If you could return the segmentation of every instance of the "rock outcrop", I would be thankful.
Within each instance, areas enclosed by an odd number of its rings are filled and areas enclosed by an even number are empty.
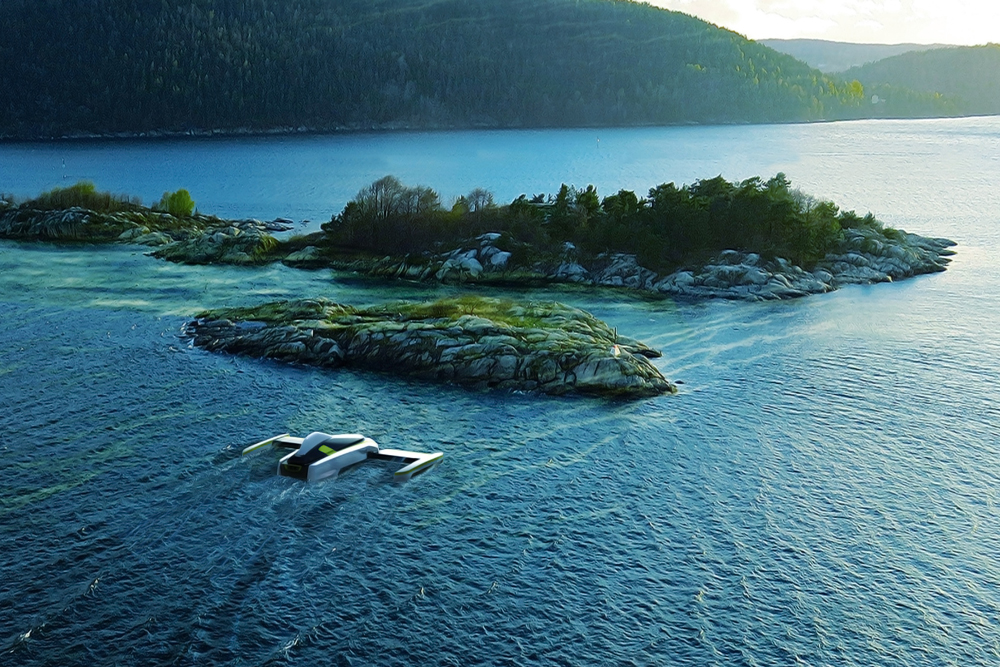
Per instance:
[[[194,264],[258,264],[279,260],[295,268],[326,268],[358,272],[375,277],[451,283],[479,283],[525,286],[549,283],[565,283],[626,288],[675,297],[695,299],[715,298],[757,300],[787,299],[828,292],[845,285],[887,282],[946,269],[954,242],[875,227],[846,228],[834,250],[808,270],[779,257],[766,260],[756,253],[725,250],[703,264],[662,275],[640,265],[635,255],[611,252],[585,257],[570,243],[545,259],[523,259],[538,253],[523,252],[520,260],[497,244],[503,242],[500,233],[485,233],[450,251],[415,255],[370,257],[346,254],[326,244],[322,234],[303,240],[314,245],[282,244],[268,232],[288,229],[287,221],[226,220],[200,215],[180,218],[147,209],[106,214],[83,209],[45,210],[7,204],[0,206],[0,238],[139,244],[154,247],[153,256],[176,262]]]
[[[809,271],[782,258],[764,260],[756,253],[724,250],[701,266],[681,269],[664,276],[640,265],[635,255],[620,253],[603,253],[589,260],[582,259],[572,244],[568,244],[558,259],[517,265],[510,254],[494,246],[500,234],[482,234],[471,246],[429,256],[326,261],[326,265],[341,270],[355,271],[378,277],[462,283],[518,284],[565,283],[625,288],[690,299],[718,298],[752,300],[778,300],[829,292],[849,284],[867,284],[892,281],[923,274],[944,271],[950,261],[952,241],[887,230],[861,229],[844,229],[844,237],[835,252],[828,254]],[[313,267],[324,265],[323,253],[312,247],[308,255],[286,258],[287,264]]]
[[[953,241],[900,233],[897,237],[877,238],[867,230],[848,229],[838,252],[828,254],[810,272],[781,258],[764,262],[757,254],[725,251],[697,270],[683,270],[644,284],[644,288],[664,294],[689,298],[717,298],[759,300],[771,300],[793,298],[833,291],[845,285],[890,282],[918,275],[943,271],[951,260]]]
[[[267,232],[268,227],[266,223],[251,219],[236,221],[219,221],[208,226],[200,233],[164,246],[151,254],[156,257],[180,263],[193,264],[231,264],[242,265],[266,263],[275,259],[270,255],[278,245],[278,241]]]
[[[150,234],[161,234],[151,244],[160,244],[164,238],[171,242],[200,232],[207,218],[178,218],[166,213],[143,210],[102,213],[79,207],[51,210],[34,208],[29,206],[18,206],[0,209],[0,238],[72,242],[111,243],[117,242],[146,243]]]
[[[225,309],[202,313],[184,328],[196,346],[211,350],[328,367],[348,366],[402,374],[426,380],[456,383],[476,387],[545,392],[551,394],[573,393],[628,397],[652,396],[677,391],[649,360],[661,354],[636,341],[618,336],[616,330],[584,311],[556,303],[519,304],[504,300],[467,297],[420,304],[398,303],[360,309],[323,300],[303,300],[272,303],[257,307]]]
[[[232,264],[253,264],[273,260],[269,253],[278,246],[277,240],[267,232],[277,224],[251,220],[230,221],[198,214],[182,217],[139,207],[129,210],[104,213],[78,207],[52,210],[23,206],[14,206],[0,207],[0,238],[62,242],[115,243],[143,245],[158,248],[151,254],[172,261],[195,264],[225,263]]]

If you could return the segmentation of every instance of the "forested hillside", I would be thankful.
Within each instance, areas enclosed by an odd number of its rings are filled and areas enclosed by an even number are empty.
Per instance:
[[[913,51],[925,51],[931,49],[944,48],[949,45],[936,44],[924,45],[911,43],[895,44],[866,44],[813,39],[766,39],[759,42],[782,53],[788,54],[825,73],[835,73],[876,61]]]
[[[162,131],[263,130],[278,128],[505,127],[795,121],[885,115],[941,115],[957,111],[946,99],[909,93],[883,95],[891,104],[872,108],[869,91],[857,84],[829,77],[796,60],[692,17],[622,0],[80,0],[4,0],[0,60],[4,89],[0,107],[0,136],[29,137]]]
[[[963,113],[972,114],[1000,114],[1000,44],[990,44],[983,46],[950,48],[908,53],[847,70],[842,76],[862,81],[866,86],[884,84],[907,87],[914,90],[935,92],[950,96],[956,100]]]

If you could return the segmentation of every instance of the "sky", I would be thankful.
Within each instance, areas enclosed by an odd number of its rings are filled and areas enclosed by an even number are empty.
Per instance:
[[[894,44],[901,43],[975,45],[989,42],[1000,43],[1000,0],[646,0],[650,4],[690,14],[755,39],[780,38],[807,38],[849,42]]]

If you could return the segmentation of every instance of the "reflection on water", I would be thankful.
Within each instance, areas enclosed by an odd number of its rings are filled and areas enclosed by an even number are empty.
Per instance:
[[[950,190],[933,188],[926,155],[943,164],[957,141],[972,167],[987,165],[996,122],[966,121],[966,125],[842,124],[814,128],[714,128],[717,137],[815,133],[798,153],[768,144],[761,152],[806,165],[824,193],[843,193],[855,201],[902,201],[895,224],[957,238],[960,253],[947,273],[783,303],[677,303],[573,288],[531,294],[577,304],[666,353],[657,363],[666,376],[684,381],[680,395],[629,403],[464,390],[345,370],[335,372],[208,354],[178,338],[181,323],[202,308],[319,294],[352,304],[431,296],[458,288],[379,283],[321,271],[175,266],[146,257],[137,249],[57,247],[0,242],[0,550],[6,556],[0,592],[0,646],[5,664],[594,664],[996,664],[1000,651],[999,549],[1000,415],[992,398],[1000,369],[997,251],[998,196],[953,164],[934,178]],[[276,455],[239,456],[240,447],[277,432],[305,433],[314,429],[360,431],[386,446],[445,451],[444,464],[411,483],[395,487],[385,467],[358,467],[334,482],[307,486],[274,475]],[[904,136],[914,147],[913,169],[872,183],[869,170],[828,166],[858,149],[903,162]]]

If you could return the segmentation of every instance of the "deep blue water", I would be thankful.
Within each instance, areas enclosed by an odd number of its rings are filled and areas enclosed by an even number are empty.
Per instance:
[[[662,181],[785,171],[805,191],[878,215],[894,226],[959,240],[955,262],[947,273],[782,303],[677,303],[575,289],[532,294],[579,305],[665,352],[656,362],[668,377],[684,381],[681,394],[630,403],[469,391],[377,375],[321,371],[191,350],[178,336],[181,323],[201,308],[296,296],[326,296],[350,303],[428,297],[451,288],[375,283],[315,271],[171,266],[127,247],[84,249],[0,243],[0,665],[264,664],[993,665],[1000,661],[1000,412],[995,399],[1000,370],[1000,150],[1000,119],[766,127],[601,130],[600,150],[620,157],[588,162],[570,149],[586,132],[462,133],[73,145],[70,163],[105,187],[144,194],[187,185],[207,212],[265,217],[339,207],[358,188],[387,171],[456,194],[481,184],[508,198],[522,191],[552,191],[561,180],[640,190]],[[404,486],[393,485],[387,469],[361,466],[333,482],[309,486],[274,476],[275,455],[238,456],[241,447],[272,434],[316,430],[362,431],[387,446],[446,452],[442,466]],[[51,185],[40,156],[57,155],[62,145],[0,146],[0,190],[30,193]],[[328,165],[294,176],[292,165]],[[180,162],[193,172],[173,183]]]

